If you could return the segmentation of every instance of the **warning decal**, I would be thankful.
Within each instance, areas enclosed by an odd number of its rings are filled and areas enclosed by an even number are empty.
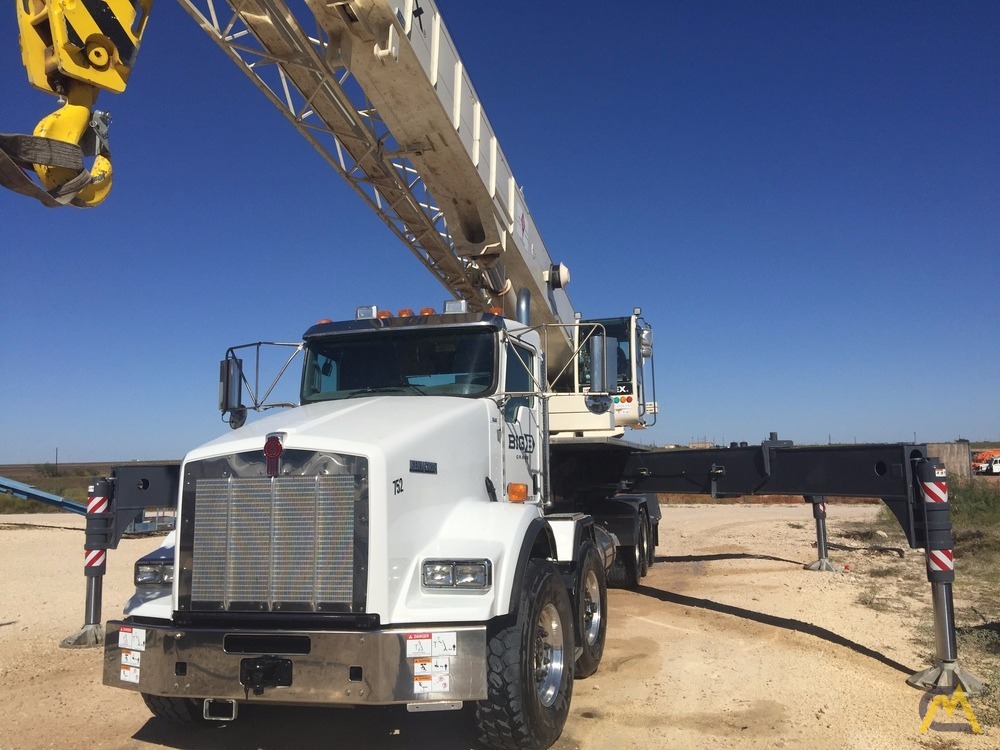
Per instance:
[[[429,657],[418,657],[413,660],[413,672],[415,676],[420,675],[428,675],[432,674],[432,659]]]
[[[438,632],[433,634],[433,656],[452,656],[457,654],[457,634],[453,631],[448,632]]]
[[[120,677],[121,681],[137,684],[139,683],[140,673],[140,669],[136,667],[124,665],[121,668]]]
[[[434,657],[431,667],[431,672],[434,674],[450,674],[450,658],[446,656],[440,656],[438,657]]]
[[[126,666],[139,667],[141,662],[141,651],[122,650],[121,655],[121,665]]]

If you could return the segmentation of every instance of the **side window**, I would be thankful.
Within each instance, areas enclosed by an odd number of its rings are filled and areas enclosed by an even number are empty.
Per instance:
[[[534,392],[535,386],[532,377],[534,370],[534,355],[530,350],[511,344],[507,344],[506,351],[505,391],[509,393]],[[506,422],[514,422],[517,408],[522,405],[530,408],[533,404],[534,400],[532,396],[514,396],[508,399],[504,409],[504,417]]]

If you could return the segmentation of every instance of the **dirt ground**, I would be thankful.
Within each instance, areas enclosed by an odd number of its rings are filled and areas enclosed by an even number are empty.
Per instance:
[[[814,526],[809,507],[805,505],[664,506],[657,560],[638,592],[610,591],[610,624],[604,661],[598,674],[575,684],[571,715],[556,749],[563,750],[617,748],[922,748],[958,750],[1000,747],[998,729],[983,722],[981,735],[973,735],[961,709],[948,720],[940,712],[930,731],[920,735],[922,693],[906,685],[906,676],[928,665],[933,646],[929,594],[920,553],[832,551],[831,558],[850,572],[814,573],[801,567],[816,558]],[[476,747],[471,712],[414,715],[399,709],[328,710],[308,708],[249,707],[232,726],[189,733],[153,720],[137,694],[102,686],[100,652],[95,649],[60,649],[59,642],[83,625],[82,518],[61,514],[0,517],[0,557],[4,569],[0,614],[0,750],[27,748],[267,748],[467,750]],[[104,618],[117,616],[130,590],[133,560],[158,545],[156,538],[126,540],[111,554],[104,589]],[[829,505],[831,541],[837,542],[846,522],[873,518],[878,505]],[[975,663],[962,663],[987,678]]]

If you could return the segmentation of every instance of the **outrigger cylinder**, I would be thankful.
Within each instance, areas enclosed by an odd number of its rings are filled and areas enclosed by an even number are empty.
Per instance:
[[[812,504],[813,518],[815,519],[817,540],[818,560],[803,567],[807,570],[816,571],[838,572],[828,557],[826,522],[826,506],[825,497],[816,495],[806,495],[805,501]]]
[[[929,459],[916,464],[916,476],[923,499],[923,534],[925,542],[927,576],[931,586],[935,636],[935,658],[934,665],[911,676],[907,681],[911,686],[926,690],[941,689],[952,690],[960,684],[966,694],[981,693],[985,686],[978,677],[958,664],[952,585],[954,581],[954,547],[945,466],[936,459]]]

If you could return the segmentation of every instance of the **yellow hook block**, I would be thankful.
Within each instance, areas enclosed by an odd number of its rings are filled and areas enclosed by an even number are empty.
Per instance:
[[[92,86],[81,83],[71,82],[66,93],[66,102],[62,107],[41,120],[34,130],[33,135],[79,145],[90,125],[92,110],[99,92]],[[72,202],[76,205],[86,207],[96,205],[104,199],[111,190],[113,170],[108,153],[98,153],[90,170],[91,182],[79,191]],[[34,168],[42,185],[49,191],[56,191],[78,176],[77,172],[69,168],[35,164]]]

